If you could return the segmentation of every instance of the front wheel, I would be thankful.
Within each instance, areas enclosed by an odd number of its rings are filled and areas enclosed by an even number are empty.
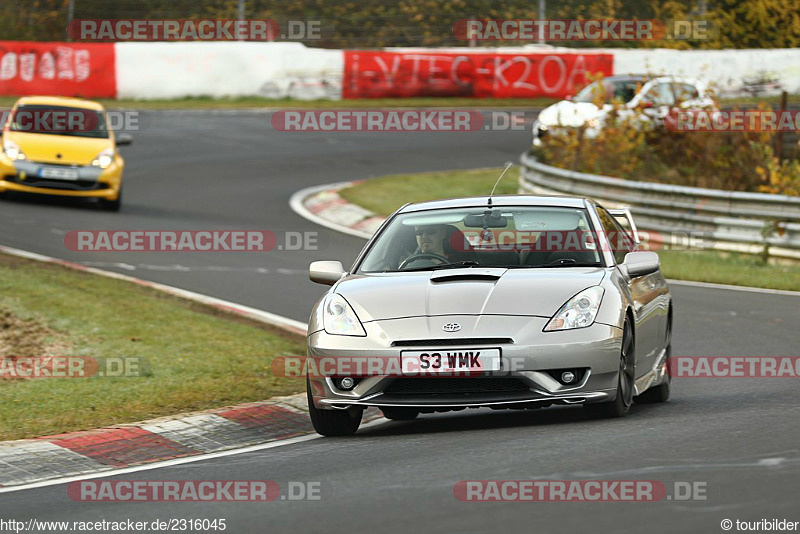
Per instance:
[[[623,338],[619,366],[617,392],[615,401],[584,405],[585,412],[592,418],[612,418],[624,416],[628,413],[633,402],[634,384],[634,373],[633,336],[629,322],[626,318],[623,333]]]
[[[309,414],[315,431],[321,435],[330,437],[337,436],[347,436],[352,435],[358,430],[362,418],[363,410],[359,409],[336,410],[338,409],[329,410],[319,409],[314,406],[313,399],[311,393],[310,383],[307,380],[307,395],[309,410]]]
[[[120,187],[117,198],[114,200],[110,200],[102,198],[99,200],[101,208],[108,211],[116,212],[120,210],[122,201],[122,187]]]

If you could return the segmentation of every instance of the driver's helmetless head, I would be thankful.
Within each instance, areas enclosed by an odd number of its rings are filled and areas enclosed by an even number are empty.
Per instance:
[[[445,228],[440,225],[426,225],[424,226],[415,226],[415,230],[416,240],[421,253],[432,253],[444,256],[445,252],[443,246],[443,242],[445,235]]]

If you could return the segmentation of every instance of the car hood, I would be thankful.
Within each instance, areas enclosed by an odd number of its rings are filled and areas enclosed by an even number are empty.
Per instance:
[[[567,268],[515,269],[491,268],[468,268],[415,273],[392,273],[351,276],[339,282],[333,291],[344,296],[354,309],[362,322],[418,316],[491,314],[551,317],[570,298],[585,288],[600,284],[604,275],[604,269],[596,267],[586,268]]]
[[[2,139],[12,141],[18,145],[29,161],[43,163],[82,165],[89,165],[103,150],[114,147],[110,138],[93,138],[64,135],[58,135],[22,132],[5,131]]]
[[[595,104],[587,102],[574,102],[565,100],[550,106],[541,111],[537,118],[540,124],[547,126],[557,126],[578,127],[582,126],[590,119],[602,116],[604,113],[604,109],[598,108]]]

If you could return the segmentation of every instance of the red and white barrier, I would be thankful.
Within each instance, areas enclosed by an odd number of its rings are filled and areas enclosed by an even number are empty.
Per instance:
[[[0,41],[0,95],[24,95],[28,94],[80,96],[98,98],[113,98],[117,95],[116,78],[114,74],[115,62],[115,45],[110,43],[66,43],[46,42]]]
[[[239,96],[306,99],[377,98],[432,96],[459,96],[497,98],[566,97],[585,83],[587,73],[637,73],[674,74],[716,83],[723,93],[746,92],[745,82],[772,79],[764,88],[800,93],[800,49],[732,50],[600,49],[573,49],[543,46],[530,46],[514,48],[392,49],[373,51],[346,51],[309,48],[297,42],[133,42],[111,43],[48,43],[0,41],[0,95],[53,94],[100,98],[167,99],[194,96],[226,97]]]
[[[574,93],[585,84],[586,73],[602,73],[607,76],[613,74],[613,58],[612,54],[582,53],[531,52],[501,53],[493,51],[474,53],[423,50],[419,51],[345,51],[343,93],[343,98],[378,98],[434,96],[451,96],[505,98],[526,98],[546,96],[561,98]]]

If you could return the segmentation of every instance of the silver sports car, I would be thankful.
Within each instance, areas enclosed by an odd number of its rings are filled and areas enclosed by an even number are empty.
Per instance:
[[[314,308],[308,327],[307,382],[310,416],[317,433],[330,436],[356,433],[366,406],[378,407],[388,419],[409,420],[423,413],[479,408],[536,408],[554,405],[582,404],[590,416],[616,417],[625,415],[633,402],[663,402],[669,398],[670,380],[667,372],[673,311],[671,297],[655,252],[638,250],[638,234],[629,210],[607,210],[590,199],[574,197],[501,196],[445,200],[406,205],[389,218],[363,248],[349,272],[336,260],[311,263],[310,280],[333,286]]]

